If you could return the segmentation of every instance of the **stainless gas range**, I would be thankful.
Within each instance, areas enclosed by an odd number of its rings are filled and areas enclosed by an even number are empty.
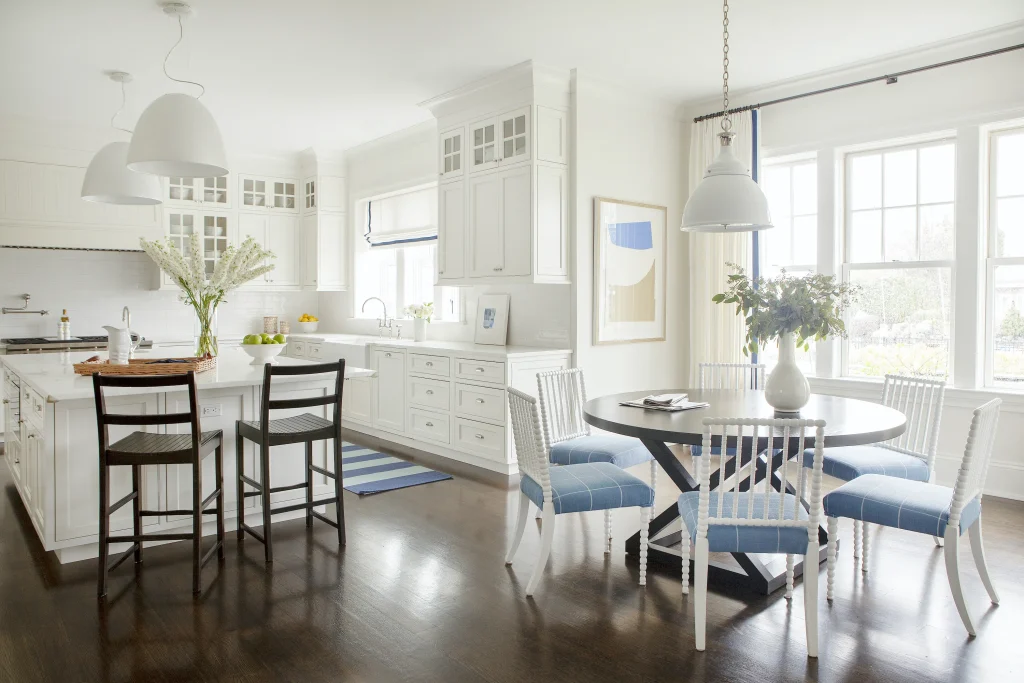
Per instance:
[[[7,354],[47,353],[65,351],[75,351],[102,350],[107,348],[107,336],[82,336],[63,340],[55,338],[38,337],[34,338],[18,338],[0,339],[0,353],[4,352],[4,346]],[[143,338],[138,348],[152,348],[152,341]],[[140,336],[132,334],[133,341],[138,340]]]

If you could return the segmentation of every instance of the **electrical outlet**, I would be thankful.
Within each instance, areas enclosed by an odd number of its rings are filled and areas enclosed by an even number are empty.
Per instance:
[[[201,406],[201,417],[220,417],[222,414],[222,404],[216,404],[214,405],[205,405]]]

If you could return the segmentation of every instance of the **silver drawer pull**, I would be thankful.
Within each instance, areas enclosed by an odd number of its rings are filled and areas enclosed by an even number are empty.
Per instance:
[[[427,422],[426,421],[425,426],[429,427],[433,427],[435,425],[431,422]]]
[[[430,389],[427,389],[425,393],[428,395],[433,395],[434,393],[434,391]]]
[[[389,352],[384,353],[385,357],[390,357],[393,355]]]
[[[485,438],[483,435],[478,433],[479,434],[475,434],[475,438],[480,439],[482,439],[481,440]]]
[[[433,362],[428,361],[424,364],[426,364],[426,366],[431,367],[433,366]]]
[[[478,404],[482,404],[485,402],[484,399],[480,398],[477,398],[476,401]]]
[[[485,371],[486,370],[482,367],[476,367],[475,370],[476,372],[481,373]]]

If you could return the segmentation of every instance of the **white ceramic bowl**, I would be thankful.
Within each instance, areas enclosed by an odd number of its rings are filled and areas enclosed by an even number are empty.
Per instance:
[[[318,322],[300,322],[302,321],[296,323],[298,330],[302,333],[311,333],[316,332],[318,326]]]
[[[241,348],[254,359],[249,365],[258,366],[262,366],[268,363],[276,363],[275,357],[283,352],[288,344],[242,344]]]

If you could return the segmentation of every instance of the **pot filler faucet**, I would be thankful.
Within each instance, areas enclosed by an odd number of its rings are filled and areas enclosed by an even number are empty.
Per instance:
[[[393,329],[393,319],[389,319],[387,315],[386,303],[381,299],[377,297],[370,297],[364,301],[361,308],[361,312],[365,312],[366,305],[372,301],[378,301],[381,305],[383,309],[383,319],[378,318],[378,336],[382,338],[384,329],[388,329],[390,339],[392,337]]]

